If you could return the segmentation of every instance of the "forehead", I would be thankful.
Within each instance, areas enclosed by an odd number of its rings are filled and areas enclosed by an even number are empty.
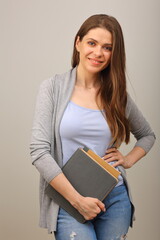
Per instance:
[[[107,29],[101,28],[95,28],[90,30],[89,30],[87,34],[85,35],[83,39],[86,40],[90,38],[102,43],[105,44],[105,43],[109,44],[110,43],[111,45],[112,41],[112,36],[111,31],[110,33]]]

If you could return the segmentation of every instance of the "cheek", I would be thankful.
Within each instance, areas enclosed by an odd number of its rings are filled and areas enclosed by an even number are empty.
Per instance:
[[[110,61],[112,53],[111,52],[107,52],[105,55],[105,57],[106,61]]]
[[[86,56],[87,56],[93,52],[92,49],[88,48],[85,48],[83,52],[85,57]]]
[[[93,52],[93,49],[85,45],[86,46],[82,45],[79,52],[81,56],[85,56],[84,57],[88,55]]]

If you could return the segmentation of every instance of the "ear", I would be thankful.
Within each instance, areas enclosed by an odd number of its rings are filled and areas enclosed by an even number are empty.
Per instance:
[[[75,46],[77,51],[79,52],[80,43],[81,41],[80,42],[80,37],[78,36],[76,40],[76,42]]]

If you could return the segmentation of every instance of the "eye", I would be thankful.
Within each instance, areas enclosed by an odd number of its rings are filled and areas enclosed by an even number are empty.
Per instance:
[[[110,46],[104,46],[104,50],[107,51],[112,51],[112,47]]]
[[[88,45],[93,46],[95,46],[95,43],[92,41],[88,41]]]

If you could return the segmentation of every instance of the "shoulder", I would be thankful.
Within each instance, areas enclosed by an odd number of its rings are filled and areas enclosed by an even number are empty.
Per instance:
[[[144,127],[144,125],[148,126],[148,124],[140,109],[138,107],[134,100],[133,100],[129,94],[127,94],[127,99],[126,112],[126,116],[131,124],[135,126]]]
[[[141,111],[135,102],[131,97],[129,94],[130,93],[127,93],[127,97],[126,112],[126,116],[129,120],[133,122],[133,121],[137,121],[135,122],[139,121],[144,120],[144,119],[143,115]]]
[[[132,98],[131,97],[129,93],[127,93],[127,97],[126,112],[126,113],[127,118],[129,116],[131,111],[135,110],[137,108],[136,104]]]

